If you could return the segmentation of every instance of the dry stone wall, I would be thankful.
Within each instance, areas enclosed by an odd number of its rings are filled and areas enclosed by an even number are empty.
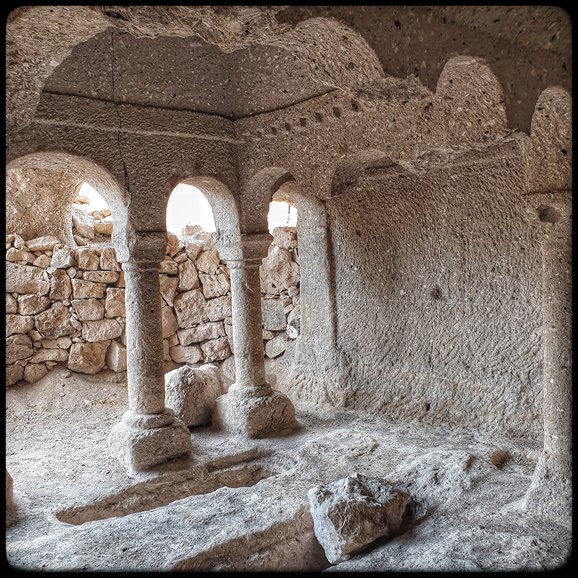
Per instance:
[[[73,248],[63,245],[57,237],[47,236],[26,240],[17,234],[6,235],[6,385],[13,385],[22,380],[32,384],[45,376],[57,363],[64,363],[72,371],[95,375],[106,368],[120,373],[126,370],[125,291],[124,275],[112,246],[95,245]],[[232,326],[229,272],[214,246],[212,234],[202,233],[181,240],[169,233],[166,254],[160,269],[164,359],[171,364],[192,364],[224,361],[232,355]],[[282,354],[290,341],[299,335],[299,271],[297,240],[295,228],[281,227],[274,231],[274,240],[261,269],[263,326],[263,337],[267,356],[272,358]]]

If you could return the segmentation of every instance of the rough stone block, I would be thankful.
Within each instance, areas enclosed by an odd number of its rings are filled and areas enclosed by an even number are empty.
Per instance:
[[[60,243],[60,241],[57,237],[51,236],[42,236],[27,241],[26,244],[30,251],[40,251],[53,250],[54,246]]]
[[[50,338],[42,339],[42,347],[49,349],[53,348],[68,349],[72,342],[71,337],[64,337],[54,338]]]
[[[127,367],[127,356],[126,347],[117,341],[111,341],[106,354],[106,363],[111,370],[118,372],[126,371]]]
[[[186,328],[204,322],[207,316],[205,299],[202,293],[199,289],[195,289],[182,293],[176,296],[174,300],[174,308],[178,323],[180,328]]]
[[[125,300],[125,290],[121,288],[106,288],[106,297],[104,306],[105,312],[105,317],[110,318],[119,317],[123,317],[126,315]]]
[[[34,327],[34,317],[30,316],[25,316],[14,314],[6,314],[6,337],[15,334],[22,334],[26,333]]]
[[[45,364],[41,363],[28,363],[24,369],[23,374],[23,378],[26,382],[31,383],[35,383],[41,379],[49,373],[49,369]]]
[[[6,378],[6,385],[9,386],[13,385],[19,381],[23,378],[24,367],[18,363],[14,363],[6,366],[5,376]]]
[[[165,403],[167,407],[171,408],[187,427],[208,424],[211,420],[212,410],[218,397],[223,394],[223,388],[219,371],[215,365],[207,364],[197,368],[185,366],[165,374]]]
[[[51,261],[51,257],[48,256],[44,254],[42,254],[35,259],[32,264],[37,267],[39,267],[43,269],[47,269],[50,265]]]
[[[173,312],[173,309],[166,305],[161,308],[162,332],[163,338],[166,338],[176,333],[176,332],[179,327],[177,320]]]
[[[76,330],[73,324],[70,312],[68,308],[60,302],[56,302],[51,308],[39,314],[35,318],[35,323],[36,329],[40,332],[43,337],[58,337],[75,334]]]
[[[214,248],[209,250],[201,251],[195,261],[195,266],[198,271],[203,273],[212,275],[216,273],[218,268],[220,264],[220,258],[218,252]]]
[[[114,319],[102,319],[97,321],[87,321],[82,324],[82,338],[88,342],[97,342],[109,340],[119,337],[122,333],[123,327]]]
[[[293,405],[287,396],[274,389],[272,395],[260,397],[245,397],[242,392],[229,390],[229,393],[219,397],[216,401],[212,419],[214,425],[221,428],[230,433],[241,434],[250,438],[261,438],[270,435],[280,435],[288,433],[296,427],[295,412]]]
[[[194,262],[197,258],[199,254],[202,249],[203,243],[201,242],[191,242],[186,245],[185,249],[187,256],[190,260]]]
[[[270,294],[279,294],[281,290],[286,289],[296,284],[299,280],[299,266],[292,259],[291,254],[288,250],[274,246],[268,256],[263,260],[263,264],[260,268],[261,288],[262,291]]]
[[[116,253],[113,247],[106,247],[102,249],[100,260],[100,268],[104,271],[120,271],[121,267],[116,258]]]
[[[101,341],[90,343],[75,343],[71,345],[67,366],[70,370],[92,375],[98,373],[104,367],[106,354],[110,341]]]
[[[404,512],[410,498],[409,494],[396,488],[387,481],[368,477],[356,472],[346,478],[310,489],[308,495],[314,526],[314,532],[319,542],[324,548],[327,559],[333,564],[349,559],[351,555],[358,552],[378,538],[393,535],[399,530]]]
[[[297,338],[300,333],[300,308],[297,304],[289,314],[287,318],[287,334],[289,338],[293,339]]]
[[[225,336],[226,335],[223,322],[211,322],[198,325],[194,327],[185,329],[179,329],[177,332],[180,345],[188,345],[192,343],[196,343]]]
[[[73,296],[75,299],[88,298],[101,298],[105,296],[106,285],[101,283],[96,283],[79,279],[71,279]]]
[[[209,340],[201,344],[201,349],[207,360],[208,361],[213,361],[224,360],[232,354],[226,337],[220,337],[220,338]]]
[[[67,361],[69,356],[68,350],[57,348],[45,348],[43,347],[38,350],[33,355],[29,360],[30,363],[40,363],[48,361],[60,362],[61,361]]]
[[[70,248],[66,246],[58,245],[54,248],[50,267],[58,269],[66,269],[74,266],[74,251]]]
[[[99,283],[111,284],[117,282],[119,278],[119,272],[113,271],[96,271],[90,270],[84,272],[83,277],[84,280]]]
[[[111,236],[113,232],[114,225],[112,220],[97,220],[94,224],[95,233],[100,235]]]
[[[231,297],[228,295],[211,299],[206,302],[206,315],[210,321],[220,321],[232,315]]]
[[[6,261],[25,264],[29,262],[29,257],[31,254],[25,251],[19,250],[14,248],[10,248],[6,253]]]
[[[73,206],[72,211],[72,224],[75,231],[80,235],[88,239],[94,239],[95,236],[94,221],[91,216],[81,209]]]
[[[171,257],[175,255],[179,251],[180,247],[180,242],[178,236],[173,233],[167,233],[167,240],[166,253],[170,255]]]
[[[169,307],[173,307],[173,303],[179,281],[179,279],[165,275],[159,275],[160,291],[162,296],[166,303]]]
[[[166,259],[161,262],[159,272],[170,275],[178,275],[178,264],[171,259]]]
[[[266,343],[265,348],[265,354],[270,358],[274,358],[280,355],[285,352],[290,341],[285,332],[279,334],[275,337]]]
[[[16,334],[11,336],[7,337],[6,341],[5,358],[7,364],[11,364],[19,360],[25,359],[31,356],[34,352],[34,348],[32,344],[32,340],[28,335]]]
[[[46,295],[25,295],[18,297],[18,312],[22,315],[33,315],[41,312],[47,309],[51,305],[51,301]]]
[[[77,269],[86,270],[90,270],[94,271],[99,269],[100,263],[100,256],[90,249],[76,249],[76,265]]]
[[[203,353],[199,346],[190,346],[176,345],[169,348],[169,355],[172,360],[177,363],[187,363],[192,364],[200,362],[203,358]]]
[[[113,427],[108,439],[109,446],[112,452],[127,466],[130,471],[145,471],[172,459],[191,456],[192,452],[191,434],[182,421],[176,419],[171,423],[158,427],[139,427],[133,424],[130,419],[124,417],[131,412],[126,412],[120,423]]]
[[[286,327],[286,321],[283,304],[279,299],[261,299],[261,307],[263,323],[263,329],[271,331],[283,331]]]
[[[207,299],[226,295],[230,289],[230,284],[227,275],[223,273],[219,273],[215,275],[209,275],[201,273],[199,276],[202,286],[202,292]]]
[[[186,260],[178,265],[178,291],[188,291],[200,287],[199,277],[194,263],[189,260]]]
[[[276,227],[273,231],[273,240],[272,244],[284,249],[288,250],[297,247],[297,238],[296,229],[293,227]]]
[[[5,291],[9,293],[31,294],[44,295],[48,293],[50,289],[50,282],[46,271],[37,267],[26,265],[22,265],[6,262],[6,282]]]
[[[101,301],[97,299],[91,298],[89,299],[76,299],[71,301],[71,304],[75,311],[79,320],[82,321],[93,321],[102,319],[104,316],[104,307]]]
[[[6,292],[6,299],[5,312],[8,314],[14,314],[18,313],[18,303],[16,299],[10,294]]]
[[[50,287],[49,298],[52,300],[58,300],[63,301],[69,299],[72,293],[71,279],[67,272],[61,269],[57,269],[52,274],[50,280]]]

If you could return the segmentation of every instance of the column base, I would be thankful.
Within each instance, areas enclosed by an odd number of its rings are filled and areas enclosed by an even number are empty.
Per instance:
[[[245,396],[243,388],[231,390],[226,394],[217,398],[212,417],[213,425],[230,433],[241,434],[251,438],[260,438],[269,436],[282,435],[290,432],[298,425],[296,420],[294,407],[290,399],[282,393],[276,390],[271,390],[271,395],[256,397]]]
[[[533,475],[531,484],[524,498],[524,509],[529,513],[538,515],[561,524],[571,527],[572,523],[572,496],[571,465],[562,463],[555,456],[542,452]]]
[[[128,411],[124,413],[121,422],[114,426],[109,435],[108,442],[111,451],[132,471],[145,471],[173,459],[181,457],[190,457],[192,453],[191,434],[182,421],[174,416],[174,412],[167,409],[163,414],[143,415]]]

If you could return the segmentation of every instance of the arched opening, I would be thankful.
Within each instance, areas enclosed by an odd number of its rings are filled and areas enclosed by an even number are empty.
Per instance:
[[[7,166],[7,214],[6,267],[7,314],[6,383],[12,385],[21,381],[34,383],[45,377],[57,364],[64,364],[69,371],[94,375],[107,368],[122,372],[127,366],[117,362],[114,353],[123,350],[124,306],[124,281],[114,248],[101,246],[79,247],[72,236],[71,210],[80,193],[89,201],[82,183],[87,183],[102,192],[99,208],[105,205],[112,207],[118,226],[126,226],[126,194],[108,171],[88,159],[62,153],[38,153],[17,158]]]
[[[226,262],[219,252],[220,244],[238,246],[240,242],[239,221],[235,198],[226,186],[213,177],[197,177],[167,184],[165,219],[168,240],[166,254],[159,273],[161,291],[165,373],[182,365],[197,366],[208,363],[219,365],[231,358],[233,349],[230,277]]]
[[[200,232],[207,232],[211,233],[216,231],[216,226],[212,208],[210,202],[200,189],[192,185],[185,183],[181,183],[175,187],[170,196],[167,204],[166,215],[166,222],[167,232],[175,235],[180,238],[190,236]]]
[[[113,224],[112,213],[105,199],[88,183],[84,182],[80,187],[71,207],[70,222],[72,238],[78,246],[82,246],[92,244],[105,245],[110,244],[113,230]]]
[[[269,251],[260,268],[262,301],[263,333],[266,360],[280,360],[292,341],[299,336],[299,314],[300,270],[298,250],[297,230],[298,210],[289,198],[277,191],[270,202],[267,220],[269,231],[273,236]]]
[[[268,223],[269,232],[273,234],[275,228],[280,227],[291,227],[295,228],[297,225],[297,208],[290,203],[284,200],[274,200],[269,204]]]

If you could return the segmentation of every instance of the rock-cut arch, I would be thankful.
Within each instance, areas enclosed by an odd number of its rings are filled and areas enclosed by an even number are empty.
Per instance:
[[[127,227],[129,198],[126,191],[110,173],[110,172],[89,158],[57,151],[37,152],[21,156],[10,161],[6,167],[7,172],[13,169],[36,169],[69,175],[72,184],[76,181],[79,185],[83,182],[89,183],[104,198],[111,210],[114,226],[113,243],[116,247],[114,239]],[[72,185],[59,201],[59,207],[51,207],[47,218],[60,220],[63,240],[68,238],[72,203],[78,188]],[[15,215],[15,219],[22,219],[29,218],[29,215]],[[41,229],[42,223],[38,223]]]

